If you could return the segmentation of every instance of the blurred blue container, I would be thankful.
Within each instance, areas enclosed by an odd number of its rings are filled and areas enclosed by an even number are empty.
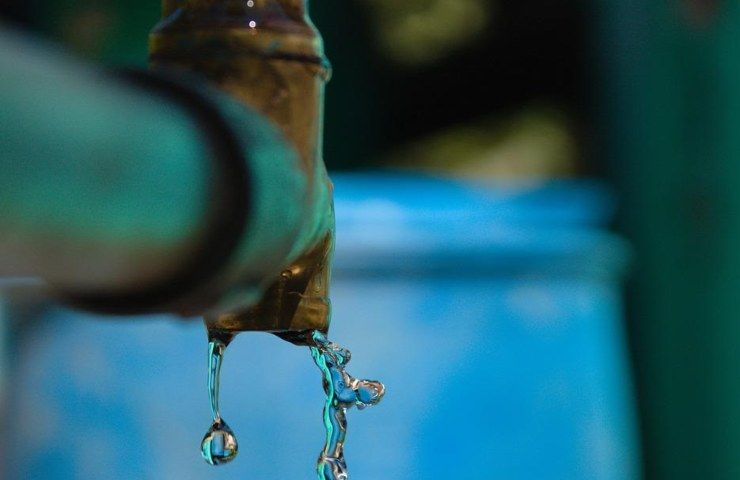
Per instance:
[[[349,414],[347,460],[355,480],[463,479],[612,480],[640,478],[635,412],[624,337],[620,282],[628,252],[623,243],[603,230],[612,212],[612,198],[599,184],[571,181],[525,186],[483,185],[397,175],[335,175],[338,235],[333,293],[334,313],[331,337],[354,351],[349,370],[356,376],[381,378],[389,390],[380,406]],[[199,442],[210,423],[205,387],[205,337],[200,322],[179,322],[166,318],[118,322],[57,309],[43,313],[44,321],[26,325],[16,341],[6,407],[4,478],[87,479],[203,479],[207,478],[310,479],[322,442],[320,377],[307,352],[265,334],[240,335],[228,350],[223,372],[222,413],[239,437],[241,453],[234,463],[218,468],[208,467],[199,457]]]

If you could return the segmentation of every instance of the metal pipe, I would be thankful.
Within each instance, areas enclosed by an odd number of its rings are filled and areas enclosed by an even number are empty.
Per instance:
[[[329,76],[329,66],[323,52],[322,39],[306,14],[306,0],[164,0],[163,10],[166,15],[152,33],[149,41],[152,68],[199,74],[233,97],[259,111],[277,125],[297,149],[309,185],[303,212],[305,222],[287,262],[273,272],[270,284],[259,302],[252,308],[221,315],[208,315],[208,328],[232,332],[254,330],[295,333],[311,329],[328,330],[330,316],[328,289],[334,222],[331,187],[321,153],[324,85]]]
[[[155,280],[176,268],[179,255],[187,251],[207,212],[209,190],[208,147],[193,118],[182,107],[137,89],[8,30],[0,30],[0,149],[0,275],[40,276],[51,282],[80,289],[117,289]]]
[[[86,308],[119,312],[173,312],[185,315],[233,313],[254,305],[277,274],[312,242],[317,223],[308,177],[294,151],[261,115],[222,94],[154,76],[132,86],[3,29],[0,34],[0,88],[2,92],[0,127],[0,276],[35,276],[51,283],[66,299]]]
[[[249,330],[270,331],[296,342],[306,341],[301,332],[328,329],[330,316],[328,289],[334,229],[332,190],[321,154],[323,90],[330,73],[319,34],[306,15],[306,0],[163,0],[164,18],[151,34],[151,65],[158,74],[138,80],[138,88],[123,84],[78,63],[48,52],[5,32],[0,37],[0,72],[0,87],[7,96],[0,114],[0,265],[5,264],[2,274],[34,274],[54,284],[67,300],[90,309],[122,312],[174,312],[186,315],[205,315],[209,329],[227,334]],[[184,85],[177,78],[199,75],[224,93]]]

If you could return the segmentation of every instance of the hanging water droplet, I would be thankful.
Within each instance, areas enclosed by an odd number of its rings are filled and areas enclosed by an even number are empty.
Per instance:
[[[381,382],[354,378],[347,372],[345,367],[351,358],[351,352],[337,344],[328,340],[324,334],[318,331],[308,332],[308,342],[313,359],[322,373],[322,381],[326,395],[326,399],[323,412],[326,435],[324,448],[317,461],[317,471],[319,480],[349,480],[344,454],[344,447],[347,426],[346,411],[353,407],[361,409],[380,403],[385,393],[385,387]],[[201,446],[202,457],[211,465],[224,464],[234,459],[238,452],[237,440],[231,429],[221,417],[219,407],[220,371],[224,353],[227,346],[233,338],[233,334],[209,330],[209,342],[208,363],[209,367],[208,384],[209,397],[213,416],[213,424],[204,437]]]
[[[220,374],[224,351],[233,336],[220,336],[213,332],[209,332],[208,368],[208,387],[209,397],[213,418],[213,422],[211,427],[204,437],[201,444],[201,452],[204,459],[211,465],[217,465],[226,463],[234,459],[238,452],[238,444],[235,436],[230,428],[221,417],[219,407]]]
[[[211,465],[218,465],[227,463],[235,458],[238,452],[238,446],[236,438],[227,424],[222,420],[213,423],[210,429],[204,437],[201,446],[201,452],[204,459]]]

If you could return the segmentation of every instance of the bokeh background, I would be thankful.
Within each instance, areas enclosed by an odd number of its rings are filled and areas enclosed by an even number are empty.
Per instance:
[[[351,415],[348,458],[354,478],[383,479],[655,479],[740,478],[740,101],[740,3],[722,0],[314,0],[311,10],[335,70],[326,97],[325,160],[335,177],[338,223],[333,335],[355,352],[351,372],[385,379],[389,397],[377,408]],[[320,444],[320,385],[307,354],[265,335],[242,335],[227,353],[222,410],[243,443],[240,458],[224,469],[212,470],[198,458],[197,445],[208,424],[203,333],[197,322],[179,323],[170,319],[106,322],[58,308],[6,305],[4,312],[3,478],[308,478]],[[1,0],[2,20],[61,44],[91,61],[109,66],[145,65],[147,33],[160,14],[156,0]]]

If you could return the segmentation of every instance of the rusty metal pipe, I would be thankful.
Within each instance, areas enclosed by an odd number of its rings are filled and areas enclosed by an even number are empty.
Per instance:
[[[153,69],[198,74],[238,100],[260,112],[277,125],[298,151],[302,169],[308,182],[307,198],[302,207],[306,220],[287,262],[274,272],[271,283],[261,299],[253,308],[223,315],[211,315],[206,318],[210,328],[231,332],[250,330],[281,332],[297,332],[309,329],[328,330],[329,316],[328,286],[334,223],[331,188],[321,153],[324,85],[330,74],[320,35],[308,18],[305,0],[163,0],[163,11],[165,16],[150,36],[150,60]]]
[[[162,74],[137,76],[135,81],[123,82],[11,34],[1,34],[0,41],[14,48],[0,48],[0,64],[7,64],[1,82],[7,97],[0,112],[0,276],[37,276],[53,284],[64,299],[87,309],[132,313],[171,312],[186,315],[207,315],[225,322],[250,314],[249,324],[239,323],[238,328],[280,331],[308,327],[325,328],[329,321],[324,282],[333,222],[330,187],[321,163],[316,167],[285,141],[285,135],[252,108],[228,95]],[[279,282],[280,295],[272,293]],[[307,312],[299,322],[297,312]]]

